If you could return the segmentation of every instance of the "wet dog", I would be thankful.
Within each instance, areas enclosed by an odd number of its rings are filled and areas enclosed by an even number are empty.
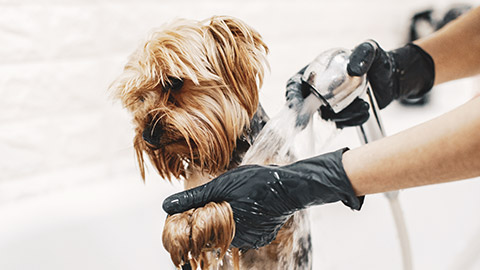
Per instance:
[[[153,31],[144,43],[130,57],[122,73],[110,87],[115,95],[132,114],[135,131],[133,142],[142,177],[145,178],[145,156],[149,160],[164,179],[184,179],[185,189],[198,186],[237,166],[268,118],[259,104],[259,90],[262,84],[264,73],[268,65],[266,58],[268,49],[258,32],[240,20],[232,17],[213,17],[203,21],[177,20]],[[310,255],[311,251],[308,224],[304,214],[300,212],[291,219],[280,232],[275,242],[263,248],[242,253],[239,266],[245,269],[285,269],[287,265],[294,267],[289,269],[311,269]],[[183,254],[176,261],[177,267],[190,261],[191,254]],[[228,258],[221,264],[210,266],[225,269],[233,267]],[[302,231],[302,237],[295,236],[294,231]],[[208,268],[201,260],[197,267]],[[303,225],[307,226],[307,230],[296,230]]]

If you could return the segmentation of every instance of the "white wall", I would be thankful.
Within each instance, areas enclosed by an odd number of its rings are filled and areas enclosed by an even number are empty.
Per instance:
[[[165,216],[161,209],[162,199],[181,187],[166,183],[154,173],[149,174],[145,186],[139,178],[131,145],[132,131],[128,114],[108,97],[107,86],[121,71],[127,57],[150,29],[176,17],[199,19],[224,14],[239,17],[257,29],[264,37],[271,50],[270,57],[271,70],[261,94],[262,102],[270,114],[274,114],[282,103],[284,82],[320,52],[331,47],[351,47],[368,38],[374,38],[388,50],[405,42],[408,19],[413,11],[432,6],[444,7],[452,1],[360,1],[348,0],[326,1],[206,1],[184,0],[171,1],[55,0],[1,0],[0,7],[0,269],[165,269],[170,263],[160,243],[161,227]],[[478,237],[480,200],[474,195],[480,186],[472,181],[406,191],[402,193],[409,227],[412,233],[415,265],[420,269],[446,269],[462,252],[470,237]],[[329,206],[313,211],[314,223],[319,228],[315,236],[316,266],[326,269],[352,269],[346,258],[353,258],[358,269],[400,269],[397,244],[385,200],[380,195],[369,198],[362,212],[353,214],[337,205]],[[408,109],[395,105],[385,111],[384,120],[390,134],[437,115],[466,101],[478,87],[477,81],[465,80],[439,89],[428,110]],[[332,146],[357,145],[356,134],[346,130]],[[479,250],[477,242],[473,242],[471,250]],[[466,263],[479,266],[474,258]],[[452,94],[455,87],[461,94]]]

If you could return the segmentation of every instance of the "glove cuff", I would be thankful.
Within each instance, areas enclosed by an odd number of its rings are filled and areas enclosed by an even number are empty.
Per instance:
[[[403,47],[393,51],[391,53],[394,59],[395,66],[394,67],[394,72],[398,81],[398,89],[395,89],[394,94],[394,99],[405,98],[418,98],[426,94],[433,87],[435,75],[434,61],[431,56],[420,47],[412,43],[409,43]]]
[[[364,200],[365,196],[356,196],[355,191],[354,193],[353,187],[344,169],[342,161],[343,157],[343,155],[346,151],[351,150],[347,147],[344,148],[339,150],[333,153],[335,154],[339,154],[340,156],[338,159],[340,163],[339,167],[340,167],[341,172],[343,172],[344,176],[345,176],[347,189],[346,190],[349,195],[343,200],[342,201],[343,204],[349,207],[353,210],[360,210],[364,202]]]
[[[363,203],[363,197],[357,197],[345,171],[343,166],[342,159],[343,153],[349,149],[347,147],[339,150],[303,160],[297,162],[283,167],[280,173],[280,178],[288,179],[292,181],[284,181],[284,187],[290,192],[286,192],[291,205],[295,205],[297,209],[302,209],[314,205],[319,205],[341,201],[347,206],[354,210],[360,210]]]

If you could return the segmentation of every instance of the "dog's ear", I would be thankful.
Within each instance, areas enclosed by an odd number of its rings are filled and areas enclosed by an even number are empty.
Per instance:
[[[209,43],[215,46],[207,46],[207,50],[215,49],[217,51],[206,54],[209,56],[215,56],[216,59],[209,59],[217,73],[218,73],[228,87],[239,100],[242,105],[248,110],[250,118],[256,111],[259,101],[258,96],[258,91],[263,82],[264,71],[268,66],[266,56],[268,49],[261,36],[258,32],[240,20],[236,18],[224,16],[211,17],[207,26],[207,38],[210,38]]]

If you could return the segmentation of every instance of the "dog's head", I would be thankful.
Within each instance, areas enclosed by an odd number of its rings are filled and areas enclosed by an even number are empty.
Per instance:
[[[144,155],[147,155],[162,177],[169,179],[173,176],[177,178],[185,176],[187,166],[192,166],[214,175],[226,169],[229,163],[238,138],[243,134],[256,110],[259,102],[258,90],[262,83],[264,70],[267,66],[266,55],[269,50],[258,33],[240,20],[230,17],[213,17],[204,21],[178,20],[152,32],[146,42],[130,56],[122,74],[111,86],[115,94],[132,114],[135,128],[134,144],[142,176],[145,177]]]

